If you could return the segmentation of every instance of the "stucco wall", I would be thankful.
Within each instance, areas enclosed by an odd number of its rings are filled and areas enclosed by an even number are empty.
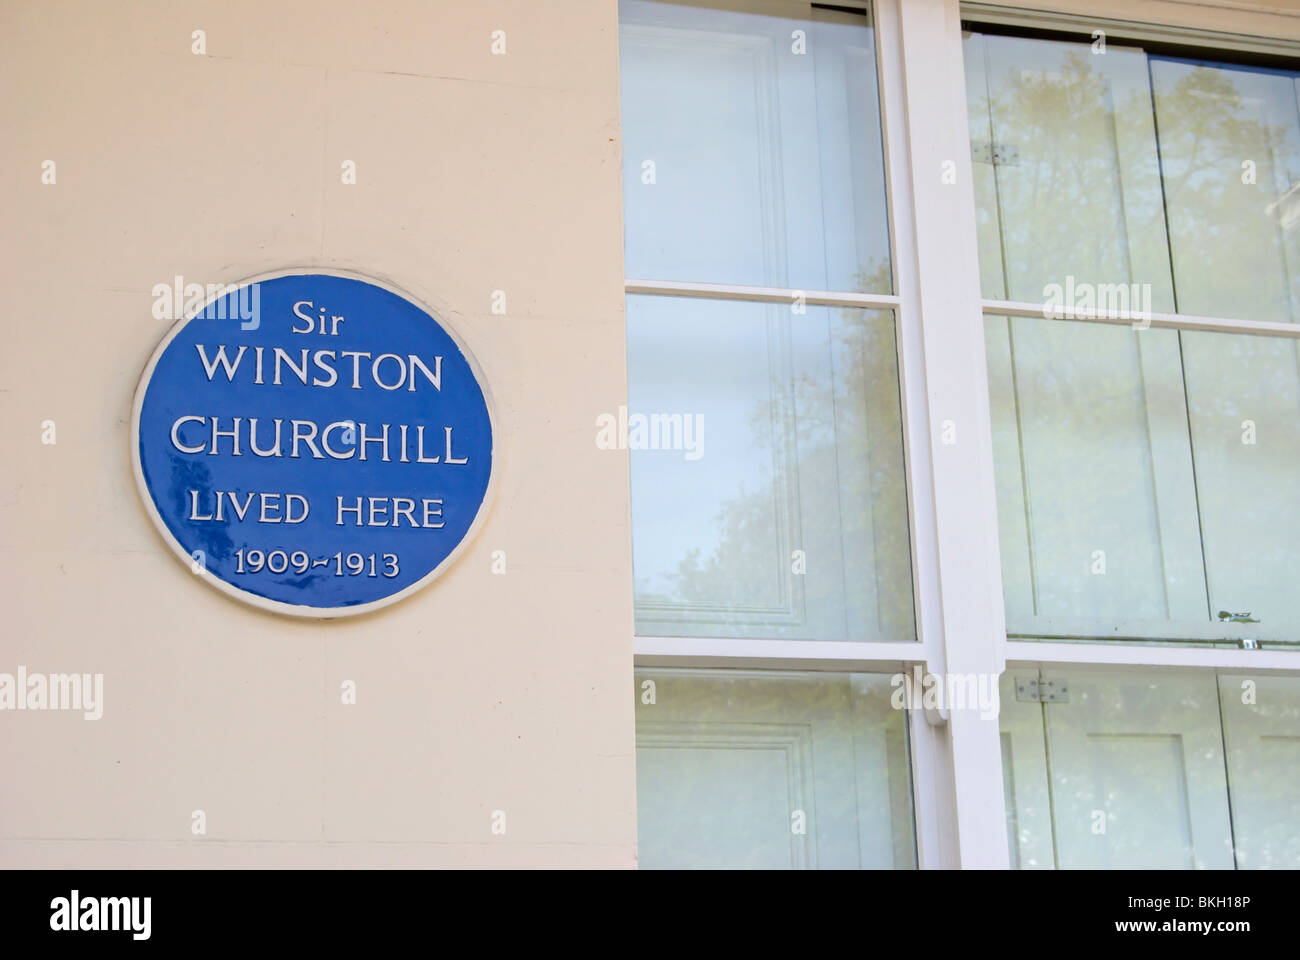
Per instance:
[[[626,402],[615,0],[564,2],[12,2],[0,4],[3,252],[6,348],[0,352],[0,566],[0,669],[104,674],[103,719],[53,711],[0,713],[0,865],[633,865],[635,850],[630,551],[626,453],[596,449],[595,416]],[[176,277],[215,284],[301,264],[331,266],[377,276],[414,294],[461,336],[478,359],[497,403],[499,484],[488,521],[461,560],[432,586],[374,615],[322,624],[262,613],[217,593],[170,555],[139,502],[128,457],[129,405],[144,363],[172,323],[152,317],[152,287]],[[492,54],[492,30],[506,31],[506,55]],[[506,315],[491,313],[492,291],[506,292]],[[357,184],[341,183],[343,161],[355,161]],[[342,704],[341,684],[355,681],[357,704]],[[192,834],[193,811],[206,814],[206,836]],[[193,54],[193,30],[205,31],[206,55]],[[55,160],[56,183],[42,184],[43,161]],[[495,810],[506,813],[504,836],[491,832]],[[491,572],[495,550],[505,551],[506,573]],[[42,443],[44,421],[55,421],[55,444]]]

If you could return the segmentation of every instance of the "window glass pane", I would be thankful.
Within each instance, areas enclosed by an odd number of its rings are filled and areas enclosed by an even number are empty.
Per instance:
[[[1014,731],[1022,762],[1012,767],[1017,787],[1016,802],[1034,806],[1024,813],[1041,826],[1049,815],[1056,865],[1063,868],[1232,868],[1227,792],[1219,730],[1215,680],[1212,674],[1159,676],[1142,672],[1107,670],[1044,670],[1043,676],[1068,686],[1068,701],[1043,704],[1016,700],[1015,679],[1024,672],[1008,671],[1003,684],[1003,711],[1021,718],[1003,721],[1004,736]],[[1022,838],[1022,847],[1032,847],[1039,866],[1052,850],[1039,838]],[[1045,724],[1046,764],[1039,758]],[[1039,722],[1037,738],[1033,734],[1034,720]]]
[[[1300,620],[1300,591],[1295,580],[1300,553],[1300,340],[1185,332],[1180,334],[1191,423],[1191,434],[1211,619],[1235,614],[1256,622],[1261,636],[1295,641]]]
[[[1220,676],[1220,689],[1237,860],[1240,868],[1300,868],[1300,676]]]
[[[966,69],[985,296],[1033,302],[1050,297],[1049,284],[1074,290],[1074,306],[1121,306],[1115,299],[1126,295],[1155,311],[1286,322],[1300,320],[1300,108],[1296,105],[1300,73],[1148,56],[1142,49],[1109,44],[1104,55],[1095,54],[1088,43],[970,34],[966,40]],[[1134,282],[1151,289],[1120,290]]]
[[[1007,670],[1000,687],[1005,789],[1009,798],[1008,823],[1014,825],[1012,863],[1021,867],[1104,868],[1234,868],[1300,866],[1300,702],[1300,677],[1215,675],[1210,671],[1046,668]],[[1052,700],[1035,701],[1017,691],[1033,679],[1052,682]]]
[[[1296,73],[1152,57],[1150,64],[1178,307],[1179,312],[1265,321],[1294,322],[1300,319],[1300,116]]]
[[[1226,784],[1218,719],[1216,683],[1212,674],[1160,675],[1107,670],[1070,672],[1068,702],[1044,704],[1049,765],[1052,772],[1052,808],[1059,867],[1229,868],[1233,867]]]
[[[1273,639],[1300,614],[1300,595],[1287,580],[1300,550],[1300,501],[1293,478],[1300,467],[1300,354],[1295,340],[1142,329],[1142,311],[1172,311],[1284,322],[1300,318],[1300,126],[1295,73],[1173,60],[1112,44],[1099,56],[1086,43],[972,34],[966,40],[966,65],[984,295],[1079,309],[1104,308],[1137,311],[1138,328],[1028,319],[989,318],[986,329],[1004,577],[1010,633],[1023,636],[1213,637],[1206,620],[1259,621],[1261,635]]]
[[[904,711],[891,706],[893,687],[887,675],[647,669],[637,672],[637,770],[639,861],[641,868],[812,868],[835,869],[915,867],[915,851]]]
[[[1177,332],[1070,323],[1032,318],[990,318],[986,324],[999,520],[1009,631],[1022,636],[1048,628],[1030,619],[1049,620],[1057,631],[1070,632],[1082,621],[1206,620],[1207,612]]]
[[[1290,322],[1300,319],[1300,118],[1297,111],[1297,73],[1153,58],[1150,65],[1168,210],[1171,255],[1180,312]],[[1295,477],[1300,461],[1300,342],[1191,333],[1181,337],[1212,616],[1241,613],[1274,628],[1300,620],[1300,591],[1294,589],[1292,570],[1300,537],[1300,498]]]
[[[1104,55],[1093,55],[1088,44],[975,34],[966,39],[966,70],[978,216],[981,227],[981,268],[985,297],[1041,303],[1050,284],[1070,285],[1072,291],[1120,295],[1119,284],[1148,284],[1153,310],[1173,310],[1157,146],[1145,54],[1111,44]]]
[[[631,452],[633,541],[638,634],[860,641],[915,639],[897,362],[892,313],[810,306],[800,315],[784,304],[631,295],[627,300],[629,385],[627,444]]]
[[[1248,621],[1255,637],[1285,642],[1300,616],[1300,591],[1295,590],[1293,571],[1300,549],[1300,498],[1295,477],[1300,465],[1300,347],[1296,340],[1063,322],[1033,318],[988,318],[986,333],[1001,548],[1009,633],[1018,636],[1166,636],[1207,636],[1205,622]]]
[[[999,717],[1010,866],[1019,869],[1050,869],[1056,866],[1049,781],[1041,704],[1017,698],[1017,683],[1038,678],[1038,671],[1028,669],[1014,670],[1009,667],[999,681],[1000,706]]]
[[[799,2],[670,3],[620,0],[620,38],[626,270],[628,277],[888,293],[891,285],[874,34],[866,12],[818,9]]]

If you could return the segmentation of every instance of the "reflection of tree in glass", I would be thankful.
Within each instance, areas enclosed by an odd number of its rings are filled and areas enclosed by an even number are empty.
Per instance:
[[[989,42],[987,92],[972,97],[973,134],[1014,148],[1014,158],[976,174],[977,202],[986,229],[981,254],[987,295],[1037,302],[1048,284],[1152,284],[1154,310],[1179,309],[1185,313],[1289,321],[1300,303],[1300,230],[1287,230],[1267,213],[1300,172],[1300,131],[1292,76],[1157,60],[1130,51],[1100,59],[1076,44],[984,37]],[[1285,492],[1299,452],[1296,342],[1202,334],[1182,335],[1020,319],[991,322],[990,350],[1001,352],[999,367],[1014,369],[1014,393],[995,383],[995,440],[1000,451],[1019,450],[1021,463],[998,461],[1002,520],[1020,513],[1029,527],[1035,607],[1017,612],[1074,616],[1166,617],[1161,549],[1185,554],[1198,548],[1196,539],[1163,542],[1155,524],[1153,449],[1174,443],[1194,451],[1212,604],[1235,604],[1282,617],[1277,583],[1244,582],[1231,574],[1258,563],[1279,571],[1294,555],[1295,536],[1278,536],[1278,530],[1300,531],[1300,504]],[[1132,573],[1125,579],[1092,577],[1079,558],[1085,545],[1103,546]],[[1251,462],[1242,457],[1241,422],[1246,416],[1267,424],[1273,443]],[[1161,399],[1185,393],[1190,412],[1191,447],[1187,418]],[[1255,183],[1242,183],[1244,159],[1254,165]],[[1191,470],[1174,482],[1191,490]],[[1027,605],[1030,585],[1015,593]]]
[[[1154,89],[1112,66],[1104,73],[1101,59],[1063,43],[1053,70],[1021,69],[1021,63],[1045,54],[1039,44],[1021,40],[1024,47],[999,43],[996,56],[1024,49],[1024,60],[990,66],[989,93],[973,98],[976,130],[987,120],[994,143],[1014,149],[1015,158],[995,166],[996,190],[977,197],[981,213],[1000,225],[1008,298],[1037,301],[1044,285],[1070,277],[1093,283],[1153,282],[1158,293],[1168,287],[1169,256],[1165,244],[1171,242],[1180,311],[1273,320],[1291,320],[1300,294],[1300,231],[1286,229],[1268,212],[1300,178],[1300,120],[1296,115],[1293,78],[1153,60]],[[1254,182],[1243,182],[1243,161],[1250,161]],[[1173,303],[1157,304],[1156,309],[1172,310]]]
[[[1300,178],[1294,93],[1287,78],[1231,70],[1159,63],[1154,74],[1162,169],[1179,309],[1186,312],[1275,321],[1295,320],[1300,294],[1300,231],[1286,231],[1269,214],[1269,207]],[[1287,123],[1270,123],[1271,93],[1275,86],[1290,107]]]
[[[793,635],[896,640],[911,637],[910,559],[902,463],[900,407],[893,314],[855,309],[810,308],[799,316],[782,307],[770,312],[768,322],[782,329],[774,341],[797,343],[778,366],[789,378],[774,384],[772,402],[759,404],[751,414],[751,443],[773,454],[773,471],[783,471],[798,516],[792,520],[791,550],[804,550],[808,574],[794,579],[796,592],[803,589],[808,619]],[[765,477],[735,495],[717,515],[718,543],[709,556],[692,549],[682,558],[673,577],[673,598],[696,604],[758,606],[767,598],[775,564],[790,564],[792,559],[772,556],[771,530],[781,517],[780,491]],[[859,289],[881,289],[888,281],[888,263],[878,265],[860,280]],[[878,611],[867,607],[865,624],[848,609],[875,595]],[[810,343],[823,355],[815,368],[807,359]],[[868,579],[874,557],[874,583]],[[774,624],[771,635],[784,635]],[[824,555],[830,544],[836,556]]]

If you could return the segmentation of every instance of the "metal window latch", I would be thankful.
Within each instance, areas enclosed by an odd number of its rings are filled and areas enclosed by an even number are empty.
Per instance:
[[[1018,166],[1018,148],[1010,145],[987,142],[973,144],[972,151],[974,162],[989,164],[995,166]]]
[[[1258,623],[1261,621],[1251,617],[1251,612],[1232,613],[1226,610],[1219,610],[1217,613],[1218,620],[1222,622],[1247,623]]]
[[[1056,703],[1069,703],[1068,686],[1067,681],[1035,678],[1016,678],[1016,700],[1023,702]]]
[[[1251,618],[1251,611],[1233,613],[1227,610],[1218,610],[1217,615],[1218,622],[1229,623],[1260,623],[1259,618]],[[1258,642],[1256,638],[1242,637],[1237,640],[1241,649],[1250,650],[1258,650]]]

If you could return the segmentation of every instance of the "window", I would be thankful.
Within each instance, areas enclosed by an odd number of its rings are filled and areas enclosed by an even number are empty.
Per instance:
[[[780,0],[758,3],[691,3],[624,0],[620,5],[621,96],[624,121],[625,270],[634,278],[820,290],[891,292],[891,280],[873,30],[866,13]]]
[[[620,6],[627,270],[650,295],[628,297],[629,411],[638,633],[645,635],[858,642],[915,640],[897,350],[892,311],[857,309],[852,295],[892,290],[873,32],[867,10],[826,9],[794,1],[736,5],[626,1]],[[807,290],[828,291],[829,305],[808,304]]]
[[[1300,343],[1291,329],[1300,319],[1300,244],[1295,203],[1300,190],[1300,72],[1163,55],[1140,47],[969,32],[964,40],[1002,563],[1008,633],[1012,638],[1234,644],[1257,649],[1300,642],[1300,609],[1291,571],[1300,555]],[[1300,741],[1300,684],[1295,676],[1109,665],[1101,652],[1091,665],[1015,664],[1002,677],[1001,738],[1010,864],[1019,867],[1259,868],[1300,865],[1293,745]]]
[[[846,641],[909,640],[914,639],[897,368],[892,313],[812,306],[795,315],[788,304],[635,296],[628,298],[629,414],[679,416],[693,428],[694,449],[632,450],[632,482],[637,628],[646,635]]]
[[[725,670],[659,670],[638,671],[637,761],[640,864],[643,868],[887,868],[915,866],[904,713],[892,707],[890,678],[866,674]]]
[[[1212,638],[1241,634],[1283,642],[1300,640],[1300,592],[1293,589],[1291,568],[1300,557],[1300,358],[1297,340],[1144,327],[1153,311],[1295,324],[1300,318],[1300,124],[1296,95],[1300,73],[1156,56],[1139,47],[1050,40],[972,33],[965,45],[984,296],[990,299],[1037,302],[1066,319],[990,317],[987,342],[1008,628],[1013,636]],[[1111,308],[1134,315],[1130,326],[1069,322],[1071,312]],[[1217,626],[1224,621],[1252,623],[1232,634]]]
[[[1003,676],[1001,717],[1011,865],[1019,867],[1207,868],[1211,869],[1300,867],[1300,678],[1219,674],[1203,671],[1144,671],[1085,668],[1063,670],[1044,667],[1041,671],[1011,670]],[[1047,692],[1036,699],[1025,695],[1032,684]]]
[[[1293,68],[1300,41],[1269,39],[1274,14],[1253,14],[1257,38],[936,1],[620,0],[632,528],[635,583],[639,849],[643,867],[1300,867],[1300,786],[1293,775],[1300,736],[1300,594],[1292,583],[1300,539],[1300,75]],[[1132,0],[1135,18],[1155,10],[1150,0]]]
[[[897,348],[893,310],[860,307],[854,295],[892,292],[874,37],[867,10],[829,10],[798,3],[717,5],[626,1],[620,5],[627,271],[628,365],[637,634],[682,640],[687,667],[638,673],[653,694],[638,701],[638,772],[642,866],[867,867],[914,865],[904,713],[892,707],[889,678],[865,673],[703,670],[710,644],[738,654],[766,642],[853,644],[915,642]]]

